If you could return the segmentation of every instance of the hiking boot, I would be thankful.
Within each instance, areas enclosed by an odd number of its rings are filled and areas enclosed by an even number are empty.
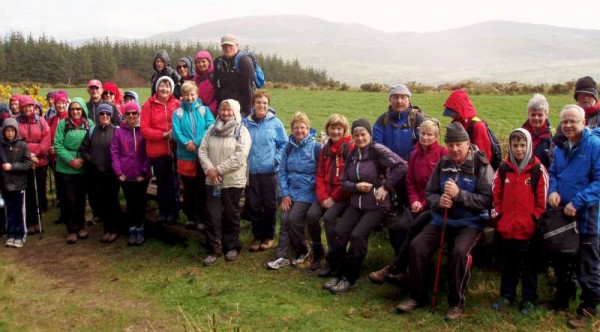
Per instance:
[[[132,246],[136,245],[137,232],[137,228],[135,227],[131,227],[129,228],[128,243],[127,241],[128,246]]]
[[[89,236],[88,232],[84,229],[80,229],[77,233],[77,238],[82,239],[87,239]]]
[[[195,229],[198,231],[202,231],[201,232],[206,230],[206,224],[201,222],[197,224],[196,225]]]
[[[10,238],[6,241],[5,246],[8,247],[14,247],[14,246],[15,239],[14,238]]]
[[[185,225],[184,225],[186,229],[195,229],[196,227],[196,222],[191,220],[187,220],[189,221],[186,221]]]
[[[101,238],[100,242],[105,243],[109,242],[108,241],[108,239],[110,235],[110,233],[104,233],[102,237]]]
[[[322,260],[324,255],[323,252],[323,248],[321,247],[313,247],[313,255],[310,267],[311,271],[315,271],[319,269]]]
[[[225,255],[225,260],[228,261],[233,261],[237,259],[239,254],[237,250],[229,250]]]
[[[116,233],[109,233],[107,239],[106,238],[106,243],[112,243],[116,241],[118,237],[118,234]]]
[[[29,226],[27,229],[27,234],[31,235],[34,234],[35,234],[35,227],[33,226]]]
[[[520,311],[521,315],[526,316],[530,313],[535,310],[535,305],[530,301],[525,300],[525,301],[522,302],[520,306]]]
[[[496,310],[502,310],[511,305],[513,303],[507,297],[501,296],[495,302],[491,304],[491,309]]]
[[[308,258],[310,254],[310,250],[303,254],[299,255],[297,258],[293,259],[291,263],[293,266],[297,266],[301,264]]]
[[[337,284],[329,289],[330,292],[334,294],[339,294],[344,293],[352,289],[357,287],[357,283],[356,281],[352,282],[345,277],[343,277]]]
[[[323,278],[331,276],[332,271],[330,266],[328,262],[326,260],[325,263],[323,267],[317,274],[317,276]]]
[[[290,263],[291,263],[289,259],[282,257],[280,257],[273,261],[269,262],[266,264],[269,269],[273,270],[277,270],[283,267],[290,265]]]
[[[400,285],[408,281],[408,274],[406,273],[402,273],[392,274],[388,273],[385,277],[385,281],[395,285]]]
[[[217,256],[215,255],[207,255],[203,261],[203,265],[208,267],[214,265],[217,261]]]
[[[274,240],[272,239],[266,239],[268,240],[263,240],[259,247],[260,252],[261,251],[265,251],[269,249],[273,246],[274,242]]]
[[[460,307],[456,306],[454,306],[449,308],[444,319],[450,321],[460,319],[463,313],[464,309]]]
[[[24,244],[24,241],[21,239],[15,239],[14,242],[13,247],[18,248],[22,248]]]
[[[415,300],[411,298],[408,298],[402,302],[397,305],[396,308],[397,313],[407,313],[412,311],[419,306],[419,303]]]
[[[368,278],[372,283],[379,284],[383,284],[385,281],[387,276],[390,269],[390,265],[387,265],[381,269],[377,271],[372,272],[368,274]]]
[[[249,247],[249,251],[251,252],[255,252],[259,251],[261,243],[262,243],[261,240],[259,240],[255,239]]]
[[[144,244],[145,240],[144,228],[142,227],[138,227],[137,230],[135,238],[135,245],[140,246],[141,246]]]
[[[337,277],[331,277],[328,281],[323,284],[323,288],[328,290],[330,289],[339,283],[340,279]]]
[[[567,324],[570,328],[575,329],[582,329],[588,326],[588,325],[591,321],[592,316],[591,315],[579,314],[577,317],[572,319],[568,320]]]
[[[68,234],[66,238],[66,242],[69,244],[75,244],[77,241],[77,234],[73,233],[69,234]]]

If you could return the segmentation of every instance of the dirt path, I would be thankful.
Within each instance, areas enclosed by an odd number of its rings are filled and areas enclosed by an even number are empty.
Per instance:
[[[15,327],[27,330],[70,330],[74,329],[97,330],[152,331],[178,330],[181,325],[177,316],[163,311],[157,307],[150,296],[145,296],[142,290],[132,285],[133,275],[123,272],[118,272],[114,267],[114,262],[126,248],[125,239],[121,238],[115,243],[108,245],[99,242],[102,224],[89,227],[90,239],[78,241],[76,245],[66,245],[64,238],[64,225],[49,225],[42,240],[39,235],[31,236],[23,248],[0,248],[0,297],[6,305],[0,309],[0,331],[5,326],[9,328]]]

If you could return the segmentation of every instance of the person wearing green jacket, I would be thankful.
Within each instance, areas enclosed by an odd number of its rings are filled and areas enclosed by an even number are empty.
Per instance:
[[[61,218],[67,226],[67,243],[71,244],[76,243],[78,238],[85,239],[89,236],[85,228],[85,173],[87,168],[79,152],[80,145],[94,123],[87,115],[88,111],[85,101],[77,96],[68,106],[68,117],[60,121],[56,130],[54,144],[54,150],[57,155],[56,174],[57,193],[59,197]]]

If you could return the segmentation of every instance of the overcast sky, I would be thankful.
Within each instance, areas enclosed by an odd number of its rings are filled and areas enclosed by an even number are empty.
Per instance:
[[[181,30],[197,24],[223,19],[245,16],[293,14],[314,16],[334,22],[347,23],[359,23],[386,32],[415,31],[421,32],[442,30],[459,27],[490,20],[505,20],[600,30],[600,1],[580,0],[575,2],[538,0],[456,0],[452,1],[416,0],[410,2],[389,0],[350,1],[346,0],[303,0],[299,1],[277,0],[177,0],[166,1],[146,0],[83,0],[8,0],[3,2],[0,23],[0,31],[2,35],[14,30],[37,36],[43,34],[63,40],[70,40],[106,36],[136,38],[146,38],[156,33]]]

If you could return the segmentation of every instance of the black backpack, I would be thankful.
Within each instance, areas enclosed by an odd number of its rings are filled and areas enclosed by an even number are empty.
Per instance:
[[[559,207],[555,208],[550,208],[546,210],[540,219],[538,228],[543,239],[543,247],[546,253],[553,255],[557,254],[568,255],[577,255],[579,248],[579,233],[577,227],[577,223],[575,218],[566,216],[564,213],[564,207]]]
[[[501,163],[503,159],[502,149],[499,141],[493,131],[489,127],[485,121],[480,119],[477,117],[473,117],[469,123],[467,130],[470,139],[473,135],[473,127],[474,123],[479,122],[483,122],[485,125],[489,139],[490,139],[492,151],[492,157],[488,156],[490,164],[494,170],[497,170]]]

